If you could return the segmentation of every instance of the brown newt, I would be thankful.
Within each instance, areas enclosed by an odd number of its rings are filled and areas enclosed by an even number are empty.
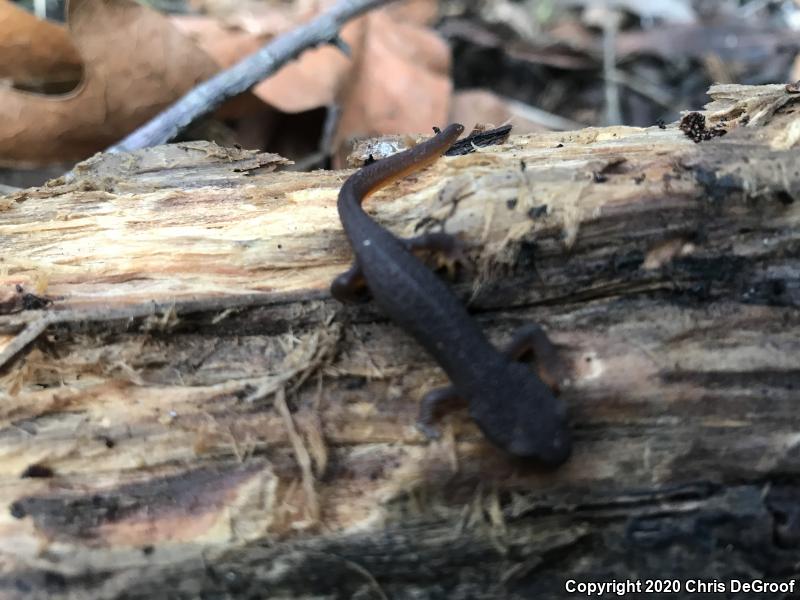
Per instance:
[[[343,301],[358,299],[365,287],[384,313],[419,342],[445,371],[453,385],[430,391],[422,400],[418,428],[431,438],[439,435],[432,425],[438,411],[455,400],[467,401],[470,415],[491,442],[514,456],[533,459],[555,467],[570,456],[571,442],[565,406],[537,373],[518,360],[531,351],[545,377],[552,382],[553,366],[557,363],[554,348],[544,331],[537,325],[524,326],[508,347],[501,351],[492,345],[462,304],[441,279],[412,253],[418,249],[452,251],[458,246],[455,239],[443,233],[433,233],[401,240],[375,222],[362,208],[362,201],[376,189],[434,162],[451,146],[463,131],[461,124],[452,124],[428,140],[407,150],[367,165],[348,178],[339,192],[338,210],[343,227],[355,254],[355,262],[352,268],[335,279],[330,287],[334,297]]]

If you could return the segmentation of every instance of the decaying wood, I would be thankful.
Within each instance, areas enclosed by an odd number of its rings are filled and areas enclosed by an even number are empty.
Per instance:
[[[543,322],[570,364],[572,382],[563,394],[570,407],[576,449],[569,463],[552,472],[512,462],[489,446],[463,413],[445,419],[443,441],[429,444],[412,427],[419,397],[444,376],[416,345],[369,304],[344,308],[329,298],[326,286],[351,258],[337,219],[334,199],[347,172],[275,173],[279,158],[200,145],[182,145],[96,159],[80,167],[74,180],[5,197],[0,214],[0,333],[6,357],[0,400],[0,590],[4,597],[182,598],[209,597],[519,598],[566,596],[565,580],[789,578],[796,574],[800,524],[800,262],[800,98],[777,86],[716,86],[705,115],[728,134],[695,145],[677,128],[610,128],[509,138],[508,143],[447,160],[376,195],[367,205],[377,219],[401,235],[441,226],[461,234],[471,248],[476,267],[454,284],[494,340],[505,341],[520,323]],[[25,332],[32,341],[11,359],[7,348]]]

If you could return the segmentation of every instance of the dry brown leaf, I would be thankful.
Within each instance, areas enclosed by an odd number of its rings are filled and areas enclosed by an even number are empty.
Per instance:
[[[153,10],[129,0],[71,0],[68,6],[68,29],[85,65],[84,78],[79,88],[67,95],[48,96],[11,89],[0,89],[0,105],[10,117],[0,121],[0,164],[12,166],[36,165],[84,158],[108,146],[153,116],[199,82],[214,74],[219,69],[214,61],[171,24],[169,20]]]
[[[235,27],[229,27],[219,20],[211,17],[191,15],[172,15],[170,19],[173,25],[185,35],[191,39],[210,56],[223,68],[230,66],[256,50],[265,42],[258,36]]]
[[[68,28],[86,66],[84,80],[76,91],[62,96],[48,96],[0,89],[0,102],[14,118],[0,124],[0,165],[27,166],[83,158],[110,145],[148,119],[200,81],[260,48],[269,36],[256,35],[207,19],[167,18],[131,1],[72,0],[68,10]],[[385,132],[429,131],[432,124],[442,124],[447,116],[451,87],[448,76],[449,53],[445,44],[429,29],[398,21],[406,17],[420,23],[434,17],[436,3],[432,0],[410,0],[350,23],[341,33],[355,53],[352,61],[331,45],[309,50],[254,89],[255,94],[272,106],[286,113],[299,113],[335,103],[338,95],[345,106],[337,140]],[[280,19],[263,12],[263,26],[256,26],[253,15],[238,14],[233,22],[254,21],[249,29],[274,34],[293,25],[284,10]],[[309,8],[322,8],[316,5],[294,10],[293,18],[307,20]]]
[[[387,11],[391,14],[398,20],[413,23],[420,25],[431,25],[436,21],[439,11],[439,6],[437,0],[407,0],[391,4],[387,7]]]
[[[498,126],[507,122],[512,123],[514,134],[521,134],[548,131],[548,128],[540,123],[527,118],[505,99],[490,91],[477,89],[479,90],[463,90],[454,94],[450,120],[456,122],[463,123],[468,129],[478,123]]]
[[[339,50],[329,45],[305,51],[297,60],[289,62],[275,74],[255,86],[252,92],[263,101],[285,113],[297,113],[332,104],[343,77],[350,68],[350,60]],[[224,68],[232,65],[257,50],[267,42],[266,38],[235,28],[226,27],[220,21],[204,17],[173,17],[173,21],[178,28],[189,36]],[[353,23],[343,29],[342,37],[349,43],[353,40]]]
[[[174,24],[191,38],[223,67],[228,67],[257,50],[273,36],[300,25],[314,16],[310,8],[320,9],[326,6],[293,6],[290,15],[288,9],[264,4],[226,0],[211,2],[201,2],[203,8],[212,12],[217,18],[186,16],[173,17]],[[352,66],[351,61],[338,49],[329,45],[307,50],[296,60],[288,63],[275,74],[253,88],[253,93],[266,103],[286,113],[298,113],[329,105],[335,101],[336,95]],[[436,0],[407,0],[386,7],[394,21],[412,22],[422,25],[432,22],[438,13]],[[360,44],[360,19],[344,26],[341,36],[350,47]]]
[[[358,22],[360,30],[360,44],[353,46],[355,62],[351,77],[341,94],[342,114],[334,140],[335,165],[344,165],[350,142],[353,138],[390,133],[430,132],[433,125],[445,125],[450,107],[452,84],[449,77],[450,55],[448,47],[438,35],[429,29],[397,21],[384,10],[367,15]]]
[[[208,16],[233,29],[238,29],[257,36],[270,36],[288,30],[309,18],[314,14],[325,8],[327,4],[316,0],[293,0],[289,2],[264,2],[264,0],[189,0],[189,5],[194,12]]]
[[[258,84],[252,91],[261,99],[284,112],[300,112],[332,104],[336,97],[336,93],[351,68],[351,62],[339,49],[327,45],[322,47],[306,51],[300,60],[290,62],[274,75]],[[351,43],[353,27],[352,23],[343,28],[342,37],[347,43]]]
[[[226,26],[260,36],[275,35],[303,23],[334,4],[337,0],[293,0],[289,2],[264,2],[264,0],[189,0],[189,4],[193,11],[212,17]],[[430,25],[437,19],[439,6],[437,0],[404,0],[388,4],[386,9],[392,13],[397,20],[413,22],[422,25]]]
[[[31,14],[6,0],[0,0],[0,72],[0,79],[10,79],[15,86],[30,88],[38,88],[53,83],[65,85],[76,84],[80,79],[82,71],[82,64],[80,56],[74,47],[65,28],[56,24],[40,20]]]

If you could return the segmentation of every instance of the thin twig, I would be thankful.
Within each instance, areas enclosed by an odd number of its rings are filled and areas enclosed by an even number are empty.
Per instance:
[[[28,323],[4,349],[0,353],[0,370],[12,358],[25,348],[29,344],[35,340],[53,323],[53,319],[49,315],[42,317],[35,321]]]
[[[216,109],[226,100],[244,92],[276,71],[287,62],[296,57],[305,49],[329,42],[344,50],[346,46],[339,36],[340,29],[349,20],[375,7],[385,4],[393,0],[340,0],[335,5],[306,24],[279,36],[235,65],[221,72],[194,88],[171,106],[116,144],[108,148],[107,152],[128,152],[165,143],[177,136],[187,126]]]
[[[285,399],[285,389],[282,387],[277,390],[274,403],[283,419],[292,448],[301,471],[302,482],[307,504],[308,512],[312,522],[316,524],[320,516],[319,501],[315,487],[315,479],[312,471],[310,454],[297,430]]]
[[[644,79],[628,73],[619,69],[615,69],[611,75],[615,82],[622,85],[656,103],[667,109],[674,110],[676,103],[674,97],[657,85],[647,81]]]
[[[504,101],[514,115],[536,123],[549,129],[558,131],[561,130],[565,131],[581,129],[584,125],[561,116],[513,99],[504,97]]]

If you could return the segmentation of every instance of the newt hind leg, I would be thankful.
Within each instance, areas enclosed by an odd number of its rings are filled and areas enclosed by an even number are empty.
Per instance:
[[[522,327],[518,330],[503,351],[505,355],[514,360],[522,362],[532,358],[541,379],[552,389],[555,394],[559,393],[562,383],[566,378],[566,366],[560,357],[554,345],[540,325],[530,324]]]
[[[349,269],[339,274],[332,282],[330,287],[331,295],[342,303],[361,303],[369,301],[370,297],[360,265],[355,261]]]
[[[538,373],[543,382],[557,395],[560,390],[561,384],[566,378],[566,365],[559,356],[555,346],[540,325],[530,324],[519,329],[510,342],[502,351],[511,360],[522,362],[532,358],[536,365]],[[416,426],[428,439],[438,439],[441,434],[435,423],[441,415],[466,405],[466,400],[458,394],[454,386],[451,385],[434,389],[427,393],[421,401]]]
[[[458,394],[453,386],[446,386],[431,390],[422,399],[416,425],[418,429],[429,439],[437,439],[441,436],[441,432],[434,424],[441,414],[455,409],[465,405],[465,401]]]

